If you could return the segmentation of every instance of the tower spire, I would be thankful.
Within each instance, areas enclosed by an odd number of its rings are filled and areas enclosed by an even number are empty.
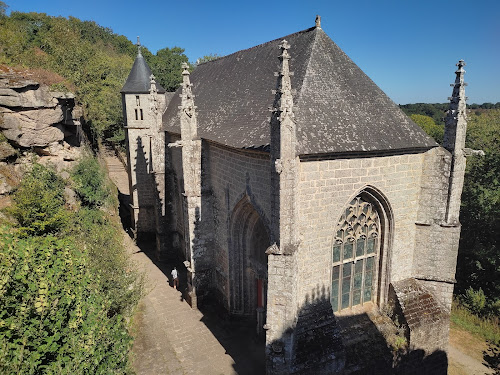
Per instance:
[[[142,56],[141,49],[140,37],[138,35],[137,38],[137,42],[136,44],[138,48],[138,54],[136,55],[141,56]]]

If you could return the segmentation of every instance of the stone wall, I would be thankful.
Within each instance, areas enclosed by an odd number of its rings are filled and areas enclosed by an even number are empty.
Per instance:
[[[209,142],[204,148],[204,157],[210,162],[210,183],[206,188],[211,190],[213,214],[210,220],[214,225],[212,229],[213,236],[214,262],[215,271],[214,276],[216,289],[224,304],[229,308],[230,272],[230,252],[235,250],[235,244],[231,244],[231,217],[237,204],[244,199],[248,199],[253,208],[259,215],[268,229],[270,224],[270,200],[271,188],[269,155],[261,152],[239,151]]]
[[[299,283],[301,287],[299,303],[303,303],[308,293],[317,287],[330,289],[331,276],[332,246],[339,218],[348,203],[364,188],[369,186],[387,198],[391,210],[385,214],[393,217],[392,233],[386,235],[383,256],[384,265],[380,279],[399,280],[406,278],[413,272],[412,261],[414,254],[414,242],[416,233],[415,224],[418,209],[422,167],[424,154],[411,154],[407,155],[377,156],[366,158],[301,161],[299,190],[300,200],[300,215],[301,244],[298,256],[298,272],[300,276]],[[382,303],[387,293],[386,287],[382,286]]]
[[[165,167],[166,191],[165,189],[166,209],[167,240],[171,248],[171,256],[175,258],[178,254],[182,254],[183,258],[187,258],[183,248],[184,238],[184,226],[183,197],[184,187],[181,148],[175,147],[168,147],[168,144],[174,143],[180,140],[180,136],[166,133],[165,141],[167,145],[166,150]]]

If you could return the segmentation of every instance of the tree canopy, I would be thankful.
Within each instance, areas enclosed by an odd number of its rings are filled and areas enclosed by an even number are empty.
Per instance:
[[[77,98],[83,104],[85,116],[98,136],[108,135],[119,128],[123,121],[122,115],[120,91],[130,71],[138,48],[123,35],[117,35],[110,29],[99,25],[92,21],[82,21],[76,18],[53,17],[42,13],[29,13],[13,12],[8,16],[0,17],[0,63],[29,68],[40,68],[55,72],[67,80],[67,85],[76,87]],[[147,48],[143,47],[142,52],[149,64],[154,75],[166,90],[175,90],[182,81],[180,63],[189,61],[183,49],[179,47],[161,49],[154,55]],[[5,9],[0,1],[0,14],[5,15]]]

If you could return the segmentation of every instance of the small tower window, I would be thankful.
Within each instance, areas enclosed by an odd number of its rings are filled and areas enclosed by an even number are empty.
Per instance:
[[[140,106],[140,98],[137,94],[136,99],[136,106]]]
[[[143,120],[144,119],[143,116],[143,109],[140,109],[140,119]]]
[[[135,109],[135,120],[138,120],[138,111],[139,110]]]

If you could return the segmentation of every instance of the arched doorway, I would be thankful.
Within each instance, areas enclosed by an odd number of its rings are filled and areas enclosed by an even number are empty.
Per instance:
[[[254,207],[248,197],[244,197],[236,206],[231,217],[231,231],[229,259],[230,277],[230,310],[232,314],[250,317],[258,321],[264,317],[267,303],[267,258],[265,251],[270,245],[269,234],[264,220]]]
[[[385,293],[388,275],[388,251],[390,243],[389,238],[391,220],[388,204],[378,193],[366,188],[354,197],[343,210],[337,225],[332,247],[331,290],[331,303],[334,312],[340,311],[370,302],[380,305],[385,302]]]

